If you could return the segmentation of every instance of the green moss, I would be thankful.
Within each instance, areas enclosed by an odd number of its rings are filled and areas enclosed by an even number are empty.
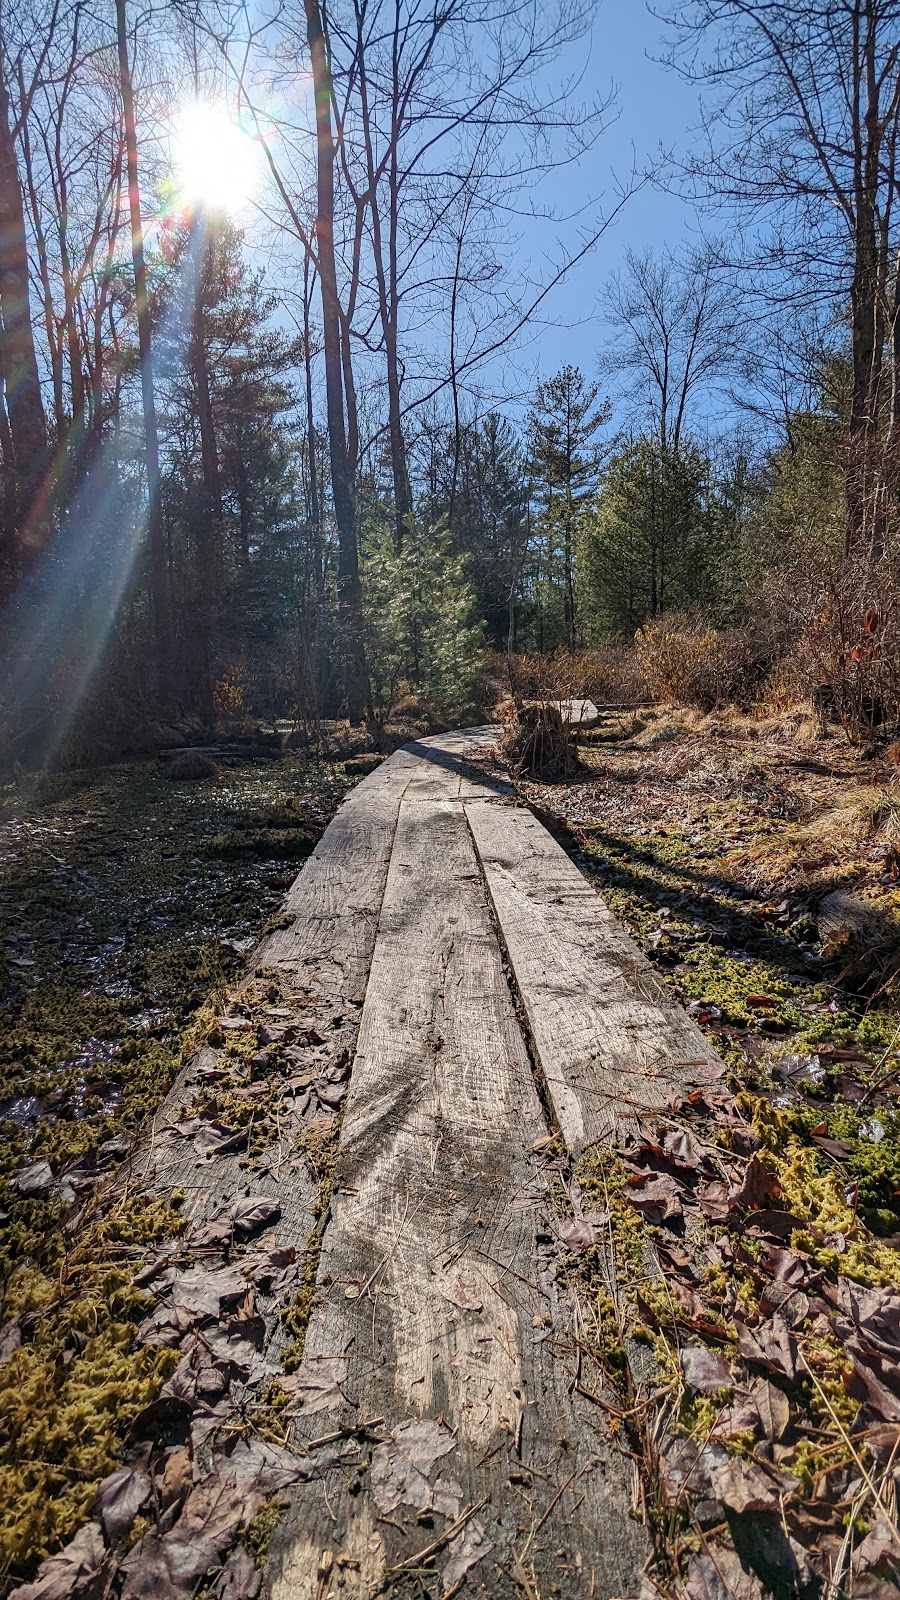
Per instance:
[[[265,1505],[249,1523],[242,1539],[257,1567],[263,1567],[266,1561],[272,1536],[284,1510],[286,1502],[276,1498]]]
[[[291,1340],[282,1355],[283,1366],[287,1372],[295,1372],[301,1363],[307,1330],[317,1298],[317,1280],[324,1224],[332,1197],[340,1133],[340,1118],[336,1118],[328,1128],[306,1129],[295,1142],[295,1146],[303,1155],[318,1189],[314,1210],[315,1223],[308,1237],[301,1266],[301,1288],[282,1315],[282,1325]]]
[[[155,1397],[177,1363],[178,1353],[147,1346],[134,1349],[134,1328],[152,1301],[131,1286],[131,1267],[115,1267],[116,1257],[129,1257],[133,1249],[170,1236],[182,1227],[181,1218],[163,1203],[120,1202],[109,1215],[92,1225],[57,1263],[54,1277],[48,1267],[59,1251],[47,1251],[44,1270],[22,1265],[5,1283],[0,1318],[6,1321],[25,1316],[23,1344],[3,1366],[0,1388],[0,1561],[14,1572],[24,1572],[76,1531],[90,1513],[98,1481],[116,1466],[136,1415]]]
[[[279,836],[296,829],[317,837],[350,784],[336,773],[275,764],[228,771],[203,787],[171,785],[154,766],[116,767],[97,774],[65,774],[7,790],[0,803],[7,829],[0,874],[0,1210],[0,1322],[22,1318],[23,1345],[0,1369],[0,1562],[15,1576],[30,1577],[39,1559],[71,1535],[90,1512],[99,1479],[117,1464],[135,1415],[158,1391],[178,1357],[173,1352],[133,1348],[135,1329],[149,1302],[130,1285],[144,1250],[178,1232],[182,1222],[171,1206],[117,1198],[114,1164],[98,1154],[101,1145],[137,1134],[221,1013],[225,991],[243,965],[242,946],[256,939],[297,869],[290,848],[220,864],[205,851],[209,839],[245,818]],[[27,1164],[47,1160],[57,1178],[79,1168],[90,1177],[98,1160],[114,1181],[78,1187],[75,1208],[88,1202],[75,1235],[67,1231],[74,1207],[57,1190],[42,1198],[22,1197],[10,1181]],[[242,1069],[249,1036],[230,1037],[227,1054]],[[243,1125],[251,1112],[236,1098],[225,1109]],[[271,1003],[271,974],[259,985],[259,1004]]]

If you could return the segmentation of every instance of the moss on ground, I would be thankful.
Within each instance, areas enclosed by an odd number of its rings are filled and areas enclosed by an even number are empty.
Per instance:
[[[570,784],[521,784],[523,796],[567,830],[570,852],[653,962],[661,978],[707,1033],[728,1066],[727,1084],[776,1184],[770,1203],[795,1219],[785,1244],[802,1255],[832,1298],[800,1300],[793,1330],[800,1351],[795,1379],[770,1372],[790,1403],[790,1423],[775,1458],[840,1542],[852,1517],[862,1533],[865,1520],[827,1486],[854,1479],[869,1458],[866,1444],[850,1439],[859,1410],[849,1357],[833,1326],[839,1276],[872,1286],[900,1283],[900,1024],[895,973],[900,972],[900,905],[894,836],[899,799],[896,773],[877,771],[834,742],[798,751],[792,731],[749,730],[720,716],[716,736],[651,712],[634,738],[624,728],[597,731],[582,753],[586,768]],[[587,1151],[576,1169],[584,1210],[608,1217],[605,1243],[566,1262],[566,1279],[579,1295],[587,1344],[612,1383],[636,1399],[630,1350],[642,1341],[653,1354],[654,1405],[639,1397],[628,1425],[646,1462],[657,1459],[661,1405],[670,1427],[704,1445],[714,1428],[723,1404],[687,1387],[678,1355],[683,1345],[707,1342],[732,1362],[740,1361],[737,1316],[754,1327],[772,1312],[762,1298],[774,1272],[763,1244],[744,1230],[742,1213],[715,1224],[686,1199],[685,1229],[654,1226],[628,1202],[626,1170],[614,1152]],[[702,1546],[687,1496],[675,1504],[650,1484],[648,1502],[662,1578],[678,1578],[685,1554]],[[871,907],[878,920],[875,959],[862,942],[819,933],[819,906],[836,889]],[[729,1118],[683,1107],[700,1140],[734,1150]],[[721,1440],[731,1455],[752,1458],[761,1449],[754,1432]],[[617,1288],[610,1293],[610,1262],[615,1264]]]
[[[17,1324],[22,1344],[0,1368],[0,1569],[28,1577],[41,1557],[71,1535],[90,1512],[98,1483],[117,1463],[135,1417],[156,1394],[178,1358],[169,1351],[133,1346],[146,1301],[130,1284],[145,1248],[178,1232],[180,1220],[173,1208],[120,1197],[115,1163],[221,1012],[222,997],[298,869],[289,835],[301,831],[307,843],[321,832],[351,783],[335,770],[275,763],[228,770],[201,786],[171,784],[155,765],[47,777],[6,789],[0,798],[0,1278],[0,1324]],[[208,854],[209,841],[229,830],[267,833],[266,848],[225,862]],[[23,1168],[47,1161],[54,1179],[49,1191],[28,1197],[13,1181]],[[225,1110],[242,1127],[253,1113],[238,1097]],[[246,1035],[229,1037],[228,1052],[246,1050]]]

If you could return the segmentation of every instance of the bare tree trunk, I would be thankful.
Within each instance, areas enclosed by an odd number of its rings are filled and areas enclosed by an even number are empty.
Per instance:
[[[402,425],[400,369],[398,355],[398,264],[399,186],[398,161],[400,93],[398,52],[399,6],[396,6],[392,58],[392,119],[389,160],[388,266],[385,270],[383,230],[379,205],[378,184],[365,63],[365,47],[362,28],[363,14],[357,11],[360,103],[366,158],[374,262],[386,365],[390,453],[394,494],[396,553],[401,553],[406,535],[412,530],[413,508]]]
[[[0,309],[3,324],[4,380],[10,444],[13,452],[13,478],[4,537],[1,581],[7,590],[36,558],[44,541],[42,487],[47,465],[47,430],[31,322],[28,261],[24,213],[17,161],[10,119],[10,104],[0,39]]]
[[[222,504],[218,454],[212,407],[209,367],[206,344],[206,287],[211,258],[211,242],[205,218],[201,214],[195,222],[194,252],[195,282],[191,332],[190,361],[196,388],[197,419],[200,437],[202,495],[197,530],[196,620],[200,649],[200,681],[197,685],[200,713],[210,722],[213,718],[213,673],[214,643],[222,580],[220,536]]]
[[[137,138],[132,77],[129,63],[125,0],[116,0],[117,39],[120,86],[122,94],[133,269],[135,278],[135,302],[138,331],[145,440],[148,507],[148,540],[150,559],[150,587],[155,639],[157,686],[161,702],[167,703],[170,693],[170,624],[165,542],[160,491],[159,447],[153,368],[152,337],[140,202]]]
[[[341,328],[334,245],[334,146],[331,117],[331,75],[318,0],[304,0],[315,96],[317,137],[317,215],[315,228],[322,307],[327,411],[333,497],[338,534],[338,597],[347,680],[347,709],[351,723],[359,723],[371,706],[364,644],[355,505],[345,426],[342,373]]]

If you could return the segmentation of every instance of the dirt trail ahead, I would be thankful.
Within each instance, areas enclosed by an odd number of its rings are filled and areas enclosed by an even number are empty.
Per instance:
[[[555,1268],[574,1217],[562,1177],[571,1156],[631,1120],[637,1108],[663,1107],[690,1085],[722,1072],[699,1030],[666,995],[647,963],[558,845],[503,785],[481,780],[466,760],[494,741],[492,729],[408,745],[354,791],[296,882],[288,907],[295,920],[273,937],[266,956],[293,988],[330,1003],[362,1000],[356,1039],[343,1035],[352,1060],[329,1211],[321,1238],[315,1299],[293,1388],[295,1440],[310,1468],[270,1544],[268,1578],[273,1600],[372,1594],[422,1575],[429,1593],[636,1595],[648,1549],[633,1461],[606,1433],[602,1378],[583,1349]],[[362,1423],[351,1459],[334,1446]]]

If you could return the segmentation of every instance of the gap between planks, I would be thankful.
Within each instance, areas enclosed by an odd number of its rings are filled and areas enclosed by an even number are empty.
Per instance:
[[[568,1307],[559,1300],[546,1191],[553,1177],[531,1150],[547,1130],[512,1001],[453,766],[432,764],[412,779],[402,800],[344,1119],[336,1182],[301,1372],[300,1434],[315,1435],[327,1408],[329,1428],[374,1414],[384,1419],[383,1443],[362,1456],[362,1474],[339,1466],[293,1492],[291,1508],[271,1547],[268,1580],[273,1600],[374,1595],[391,1575],[434,1543],[435,1499],[448,1517],[481,1505],[466,1534],[480,1552],[463,1592],[520,1593],[514,1573],[523,1563],[538,1589],[551,1579],[561,1595],[635,1593],[647,1548],[646,1533],[631,1517],[631,1467],[603,1438],[598,1412],[575,1392],[576,1370]],[[453,1431],[438,1477],[395,1505],[383,1482],[391,1457],[390,1431],[423,1417]],[[451,1579],[462,1534],[436,1557],[440,1591]]]

